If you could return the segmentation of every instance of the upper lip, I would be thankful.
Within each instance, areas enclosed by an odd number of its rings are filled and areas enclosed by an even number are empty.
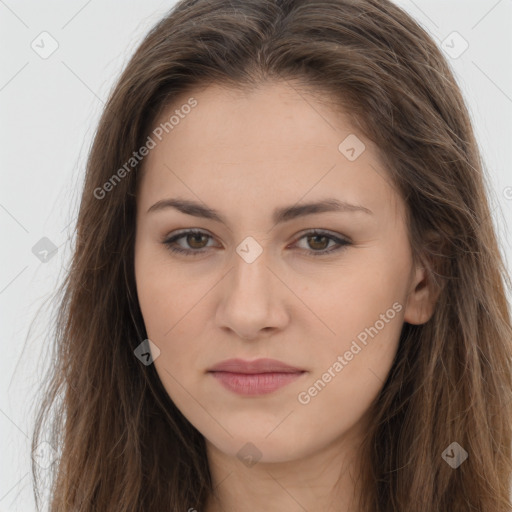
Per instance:
[[[303,372],[304,370],[294,367],[274,359],[263,358],[251,361],[247,361],[242,359],[230,359],[220,362],[207,371],[214,372],[225,372],[251,374],[270,373],[294,373]]]

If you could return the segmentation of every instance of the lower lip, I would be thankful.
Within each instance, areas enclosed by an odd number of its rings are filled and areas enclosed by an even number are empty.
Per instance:
[[[240,395],[258,395],[270,393],[292,382],[301,376],[306,372],[286,373],[276,373],[246,374],[239,373],[225,372],[209,372],[226,388]]]

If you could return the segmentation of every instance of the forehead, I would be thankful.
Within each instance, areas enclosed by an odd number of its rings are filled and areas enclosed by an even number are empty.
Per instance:
[[[273,147],[276,154],[292,149],[299,152],[305,143],[319,147],[329,147],[344,133],[348,134],[354,131],[339,107],[333,115],[334,103],[316,93],[314,96],[289,82],[269,82],[247,90],[229,88],[214,84],[186,95],[182,95],[173,102],[155,124],[162,126],[173,114],[181,110],[192,97],[198,103],[188,114],[180,116],[179,122],[171,130],[176,145],[186,144],[186,149],[202,147],[198,157],[205,151],[215,151],[216,155],[243,153],[244,157],[268,147]]]
[[[358,202],[391,193],[389,181],[378,157],[378,149],[351,125],[348,117],[328,99],[316,94],[310,94],[287,82],[265,84],[247,91],[214,85],[182,95],[159,116],[152,130],[160,128],[161,140],[153,136],[156,144],[145,159],[140,201],[144,203],[177,190],[189,196],[193,194],[202,199],[215,197],[218,205],[232,193],[246,196],[246,205],[276,199],[286,195],[287,201],[299,201],[302,196],[323,195],[327,192],[339,191],[344,200]],[[183,107],[195,103],[193,108]]]

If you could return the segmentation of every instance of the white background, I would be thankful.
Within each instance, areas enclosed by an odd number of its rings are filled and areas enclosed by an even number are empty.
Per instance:
[[[44,358],[48,351],[42,335],[48,331],[49,313],[43,309],[29,334],[29,327],[40,307],[48,300],[63,276],[70,257],[68,237],[77,211],[86,158],[104,102],[119,73],[151,26],[163,16],[174,3],[155,0],[115,2],[111,0],[52,1],[48,2],[0,0],[0,33],[2,62],[0,68],[0,149],[1,153],[0,224],[3,243],[0,277],[0,301],[2,328],[0,368],[0,439],[2,466],[0,476],[0,511],[35,511],[31,488],[30,447],[34,411]],[[491,178],[493,214],[509,269],[512,249],[508,232],[512,215],[512,193],[507,196],[506,191],[512,184],[512,64],[511,0],[414,0],[399,0],[398,4],[404,8],[428,30],[439,44],[455,30],[469,43],[468,49],[457,59],[448,57],[466,99]],[[58,48],[48,59],[42,59],[30,46],[44,30],[58,42]],[[32,253],[32,247],[43,237],[48,237],[58,248],[57,254],[45,264]]]

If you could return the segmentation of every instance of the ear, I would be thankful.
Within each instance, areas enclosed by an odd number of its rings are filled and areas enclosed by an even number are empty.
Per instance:
[[[407,297],[404,317],[404,321],[413,324],[422,324],[427,322],[433,314],[436,302],[440,292],[439,288],[435,286],[431,275],[423,266],[417,266],[413,271]]]

